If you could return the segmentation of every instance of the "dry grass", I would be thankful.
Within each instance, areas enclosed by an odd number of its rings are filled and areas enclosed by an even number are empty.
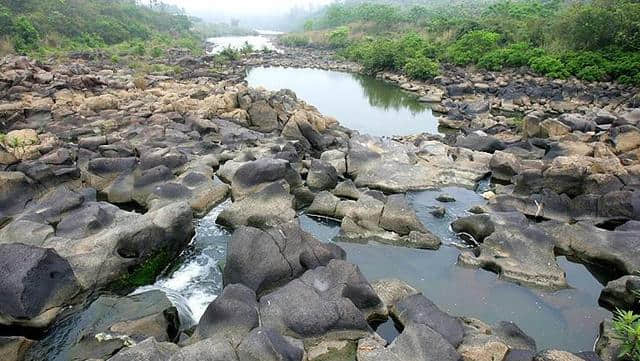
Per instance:
[[[14,48],[13,43],[9,38],[9,37],[4,36],[6,37],[0,37],[0,56],[6,56],[4,55],[14,54],[15,52]]]
[[[147,89],[148,85],[148,83],[145,77],[141,75],[138,76],[137,75],[133,81],[133,82],[136,88],[144,91],[145,90]]]

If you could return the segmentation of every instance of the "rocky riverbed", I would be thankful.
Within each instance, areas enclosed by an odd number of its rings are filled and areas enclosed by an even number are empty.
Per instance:
[[[422,223],[407,199],[405,192],[453,185],[473,188],[481,180],[491,176],[492,189],[482,195],[489,201],[450,224],[471,246],[460,255],[458,264],[496,272],[501,279],[531,287],[555,290],[569,287],[564,273],[555,260],[558,255],[611,270],[600,299],[603,307],[639,309],[634,291],[640,288],[640,117],[635,90],[612,84],[592,84],[536,78],[523,71],[495,74],[450,69],[431,83],[414,82],[395,74],[377,75],[433,104],[442,124],[457,130],[445,137],[425,134],[391,138],[366,135],[344,127],[286,90],[251,89],[242,81],[248,66],[289,66],[360,72],[358,65],[335,60],[326,52],[294,49],[283,53],[255,54],[221,68],[213,68],[214,57],[194,58],[175,51],[164,62],[184,68],[180,76],[138,76],[95,55],[79,54],[63,64],[43,64],[20,56],[0,60],[0,270],[0,355],[3,360],[553,360],[616,360],[618,345],[605,321],[595,351],[576,354],[555,350],[538,350],[535,341],[507,319],[492,326],[474,318],[448,315],[411,285],[399,280],[367,280],[338,244],[322,242],[300,228],[299,212],[333,218],[340,222],[340,238],[353,241],[372,240],[401,247],[436,249],[443,242]],[[233,231],[223,269],[223,290],[193,328],[167,296],[157,290],[127,296],[134,288],[149,283],[188,246],[194,234],[193,221],[230,197],[232,202],[215,220]],[[377,335],[375,326],[391,318],[400,332],[391,343]]]

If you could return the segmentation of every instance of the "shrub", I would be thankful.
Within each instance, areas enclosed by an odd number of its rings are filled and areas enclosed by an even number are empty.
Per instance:
[[[309,19],[310,20],[306,20],[304,24],[304,31],[312,31],[313,29],[313,20]]]
[[[544,55],[544,51],[539,48],[535,48],[526,43],[516,43],[510,45],[507,47],[494,50],[488,53],[478,60],[478,65],[483,68],[496,71],[500,70],[504,67],[516,67],[528,65],[532,59]]]
[[[40,37],[37,31],[28,19],[23,16],[19,16],[14,25],[15,36],[14,39],[15,44],[14,45],[17,52],[21,54],[26,54],[27,52],[35,50],[38,46],[40,39]]]
[[[332,47],[337,48],[342,48],[348,45],[349,28],[345,26],[341,26],[330,32],[329,37],[329,43]]]
[[[240,57],[240,52],[236,50],[230,46],[228,46],[218,53],[218,56],[225,60],[230,61],[238,60]]]
[[[616,335],[616,337],[622,341],[622,343],[618,357],[622,359],[636,361],[640,360],[640,315],[637,315],[630,311],[625,312],[618,309],[615,313],[613,321],[613,329]]]
[[[540,74],[555,78],[565,78],[569,75],[564,65],[557,57],[550,55],[543,55],[531,59],[529,64],[532,69],[536,72]]]
[[[489,52],[498,48],[498,42],[501,37],[499,34],[482,30],[478,30],[476,31],[472,31],[464,35],[459,39],[447,48],[447,58],[457,65],[467,65],[473,63],[477,63],[479,59]]]
[[[157,58],[163,56],[164,54],[164,49],[158,46],[154,46],[151,50],[150,54],[153,58]]]
[[[280,37],[280,41],[283,45],[293,47],[301,47],[309,45],[310,41],[309,37],[302,34],[290,34]]]
[[[404,72],[409,76],[413,78],[422,80],[431,79],[438,75],[440,71],[440,64],[435,60],[430,59],[420,54],[419,56],[409,59],[404,67]]]
[[[9,9],[5,7],[0,5],[0,34],[10,34],[13,29],[13,24],[12,15]]]

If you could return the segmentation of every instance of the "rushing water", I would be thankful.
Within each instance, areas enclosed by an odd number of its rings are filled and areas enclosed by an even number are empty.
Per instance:
[[[228,36],[208,38],[206,42],[212,46],[210,53],[212,54],[216,54],[229,47],[238,50],[242,49],[247,44],[251,45],[256,50],[261,50],[266,49],[274,51],[279,51],[268,36],[258,35],[254,35],[252,36]]]
[[[444,245],[437,251],[421,250],[377,244],[339,243],[346,251],[348,260],[358,265],[368,279],[391,278],[401,279],[418,288],[444,310],[452,314],[477,318],[490,323],[503,320],[516,322],[525,332],[537,341],[539,349],[555,348],[573,351],[591,350],[596,337],[599,323],[611,314],[598,306],[597,299],[602,286],[583,265],[572,263],[563,257],[558,257],[558,262],[565,271],[571,288],[554,292],[531,289],[498,279],[493,272],[457,266],[458,249],[455,245],[459,241],[448,225],[458,217],[466,215],[469,208],[485,202],[476,192],[459,188],[446,188],[441,190],[415,192],[408,195],[411,204],[426,227],[443,239]],[[436,123],[429,110],[407,95],[378,80],[349,74],[307,69],[258,68],[251,71],[248,78],[250,85],[263,85],[271,89],[291,88],[303,99],[319,107],[321,112],[335,116],[347,127],[368,133],[381,135],[408,134],[423,131],[437,132]],[[215,217],[230,202],[226,202],[213,210],[209,215],[198,221],[197,234],[189,248],[166,276],[150,287],[163,289],[182,297],[196,321],[211,301],[221,292],[222,283],[217,263],[223,259],[230,233],[215,224]],[[299,218],[303,228],[325,242],[333,242],[339,231],[339,223],[303,215]],[[434,199],[442,193],[451,194],[457,201],[452,203],[440,203]],[[447,208],[445,218],[435,218],[430,212],[439,206]],[[394,328],[388,323],[381,326],[378,332],[390,338]]]
[[[427,105],[419,102],[415,96],[400,90],[396,87],[381,80],[366,76],[333,71],[274,67],[266,68],[259,67],[249,70],[246,79],[251,87],[261,86],[271,90],[292,89],[299,98],[317,107],[321,113],[335,117],[345,127],[376,136],[409,135],[424,132],[438,134],[438,122]]]

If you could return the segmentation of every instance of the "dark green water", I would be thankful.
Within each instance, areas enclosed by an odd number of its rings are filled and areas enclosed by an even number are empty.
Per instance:
[[[378,136],[408,135],[425,132],[438,135],[438,122],[427,105],[417,101],[416,97],[400,90],[396,87],[375,78],[355,74],[315,69],[304,69],[274,67],[270,68],[254,68],[249,71],[246,78],[250,86],[255,87],[261,86],[271,90],[292,89],[299,98],[318,108],[321,113],[335,117],[343,126],[360,132]]]

